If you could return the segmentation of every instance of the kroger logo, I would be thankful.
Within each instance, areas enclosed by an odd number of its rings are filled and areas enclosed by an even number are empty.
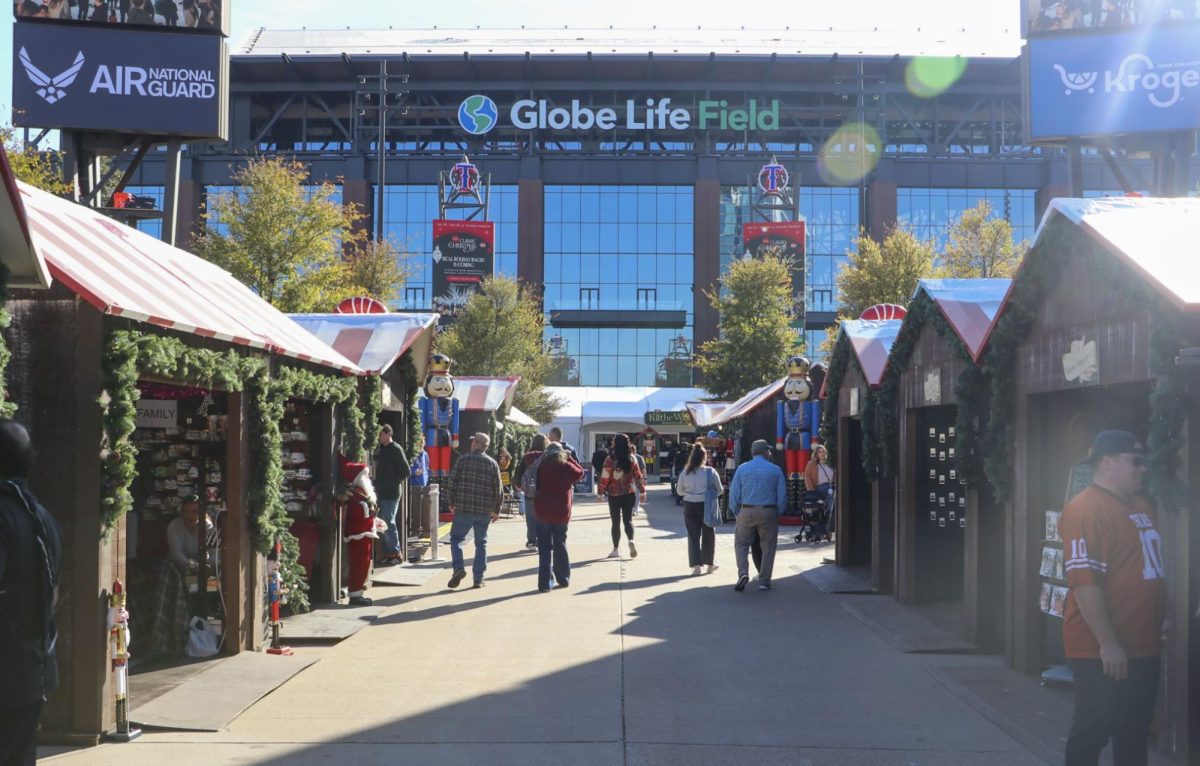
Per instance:
[[[484,135],[494,128],[498,120],[498,111],[495,102],[489,97],[477,94],[467,97],[460,105],[458,112],[458,120],[462,128],[467,132],[473,135]]]
[[[1145,93],[1152,106],[1165,109],[1172,107],[1183,99],[1183,89],[1200,86],[1200,66],[1195,62],[1184,62],[1156,67],[1153,61],[1145,54],[1135,53],[1125,57],[1117,69],[1104,71],[1102,78],[1100,72],[1069,72],[1060,64],[1053,65],[1065,87],[1065,94],[1069,96],[1078,92],[1096,93],[1096,85],[1101,84],[1105,93]]]

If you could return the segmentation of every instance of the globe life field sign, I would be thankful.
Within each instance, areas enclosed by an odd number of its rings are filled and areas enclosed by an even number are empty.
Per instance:
[[[161,32],[107,25],[45,24],[25,21],[13,24],[13,125],[22,126],[182,137],[224,139],[227,134],[228,74],[226,44],[220,35]]]
[[[546,99],[523,99],[515,101],[508,111],[508,122],[512,127],[522,130],[558,130],[567,131],[612,130],[682,131],[697,129],[779,131],[779,100],[763,103],[751,98],[744,106],[731,105],[727,100],[701,100],[693,107],[674,104],[670,98],[627,99],[620,107],[595,107],[583,105],[578,99],[571,99],[569,106],[552,106]],[[467,97],[460,105],[458,115],[460,126],[471,135],[484,135],[499,123],[499,109],[491,98],[481,95]]]

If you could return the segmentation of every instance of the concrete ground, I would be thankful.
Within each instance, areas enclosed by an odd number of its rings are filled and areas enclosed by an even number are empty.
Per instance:
[[[638,558],[606,559],[611,547],[607,509],[596,502],[578,502],[568,539],[574,573],[568,588],[541,595],[536,591],[536,554],[525,553],[523,519],[500,520],[491,530],[486,588],[448,590],[449,570],[418,588],[376,587],[370,595],[387,609],[374,624],[338,645],[296,648],[321,660],[257,703],[219,733],[149,732],[136,742],[44,756],[44,762],[59,765],[184,766],[188,764],[481,764],[639,764],[884,765],[1036,765],[1057,760],[1057,743],[1037,740],[1000,709],[1003,702],[972,698],[971,685],[947,680],[1004,672],[997,658],[901,653],[841,606],[858,596],[824,594],[799,574],[833,553],[828,546],[799,546],[782,532],[773,591],[736,593],[731,526],[718,530],[717,573],[691,577],[682,517],[665,487],[653,487],[648,512],[635,519]],[[1040,721],[1052,737],[1067,721]]]

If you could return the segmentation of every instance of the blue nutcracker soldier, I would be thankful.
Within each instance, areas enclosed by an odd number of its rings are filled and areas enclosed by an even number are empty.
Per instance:
[[[422,428],[425,438],[425,452],[428,457],[428,477],[433,479],[448,477],[451,466],[451,449],[459,447],[459,402],[453,397],[454,385],[449,372],[451,360],[443,354],[435,354],[430,358],[429,371],[424,388],[426,397],[419,401]]]
[[[797,504],[802,493],[803,474],[811,453],[813,434],[818,432],[820,411],[816,392],[809,377],[810,363],[804,356],[792,356],[787,363],[788,376],[783,389],[784,400],[777,402],[776,449],[783,452],[785,457],[785,473],[788,479],[790,497]]]

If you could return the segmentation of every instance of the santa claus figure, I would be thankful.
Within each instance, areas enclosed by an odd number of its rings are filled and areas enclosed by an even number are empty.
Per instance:
[[[377,518],[377,498],[369,476],[369,469],[365,463],[346,462],[342,465],[341,476],[347,485],[341,493],[343,538],[346,543],[349,574],[348,585],[350,606],[370,606],[373,602],[364,595],[372,561],[373,541],[379,537],[381,524],[386,528],[386,523]]]

